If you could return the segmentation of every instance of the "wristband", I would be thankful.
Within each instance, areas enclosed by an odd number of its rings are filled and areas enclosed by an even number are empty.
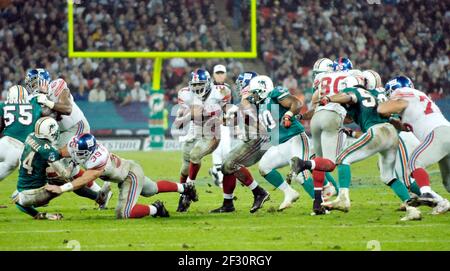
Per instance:
[[[286,112],[284,115],[287,115],[291,117],[294,115],[291,111]]]
[[[45,103],[45,105],[51,109],[53,109],[55,104],[53,101],[47,100]]]
[[[66,183],[64,185],[60,186],[61,191],[64,192],[72,191],[73,189],[73,184],[70,182]]]

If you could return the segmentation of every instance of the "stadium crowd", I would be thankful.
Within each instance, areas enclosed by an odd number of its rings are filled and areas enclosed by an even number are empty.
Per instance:
[[[277,1],[259,0],[258,5],[258,51],[266,70],[277,82],[286,86],[299,95],[307,94],[311,84],[310,70],[316,58],[323,57],[349,56],[356,68],[365,69],[369,68],[379,71],[384,80],[397,73],[403,73],[412,78],[417,87],[428,91],[435,100],[448,94],[450,78],[449,67],[450,37],[449,33],[450,13],[447,1],[432,0],[428,1],[412,0],[406,4],[401,1],[385,1],[380,5],[371,5],[364,1],[353,3],[346,1],[312,1],[288,0]],[[21,82],[28,67],[44,67],[56,76],[60,76],[66,79],[76,99],[97,102],[108,100],[124,105],[132,101],[141,101],[151,86],[152,59],[68,59],[67,52],[66,1],[50,0],[29,1],[15,0],[13,5],[0,10],[0,80],[4,91],[14,82]],[[250,45],[250,31],[248,25],[248,6],[233,0],[227,0],[228,18],[219,18],[217,8],[213,0],[185,0],[183,6],[177,1],[148,0],[134,1],[101,0],[96,3],[82,4],[75,7],[75,49],[86,51],[129,50],[146,51],[232,50],[229,35],[225,29],[224,20],[232,20],[234,28],[242,28],[242,45],[248,50]],[[162,84],[168,103],[176,103],[177,90],[193,67],[204,66],[211,68],[219,60],[172,59],[165,61]],[[245,67],[237,60],[220,60],[228,64],[229,77],[232,81]]]
[[[417,88],[425,90],[436,100],[448,94],[450,81],[449,64],[450,40],[450,15],[449,2],[436,0],[423,1],[419,0],[404,1],[392,0],[370,5],[369,1],[317,1],[291,0],[271,1],[259,0],[258,31],[259,56],[263,61],[267,70],[275,81],[281,83],[292,74],[301,86],[303,82],[311,80],[309,71],[315,60],[321,57],[328,57],[334,59],[340,56],[348,56],[357,69],[373,69],[379,72],[384,80],[388,80],[392,75],[402,73],[412,78]],[[244,29],[241,33],[245,44],[250,44],[248,30]]]

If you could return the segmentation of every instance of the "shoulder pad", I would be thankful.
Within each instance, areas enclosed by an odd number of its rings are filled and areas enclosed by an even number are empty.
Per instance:
[[[61,94],[64,89],[68,89],[67,84],[64,79],[58,78],[50,83],[49,88],[49,95],[53,95],[53,96],[57,97]]]

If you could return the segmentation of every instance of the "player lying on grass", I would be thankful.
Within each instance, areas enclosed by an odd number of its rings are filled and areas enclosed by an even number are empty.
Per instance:
[[[411,198],[405,185],[395,177],[395,164],[396,154],[399,142],[397,131],[393,125],[388,123],[389,119],[381,117],[377,112],[377,106],[386,97],[376,89],[370,91],[364,87],[361,78],[357,77],[350,77],[345,79],[347,86],[353,86],[344,89],[340,94],[329,96],[325,96],[319,101],[323,105],[332,102],[339,103],[345,106],[348,114],[360,127],[364,134],[354,143],[344,149],[337,157],[336,162],[338,169],[340,191],[337,198],[333,201],[321,204],[327,208],[348,211],[350,207],[349,189],[349,185],[351,181],[350,165],[354,163],[365,159],[377,153],[379,154],[379,163],[381,178],[384,183],[389,186],[402,201],[407,204],[406,210],[408,214],[401,220],[417,220],[421,219],[421,212],[416,208],[409,205]],[[297,173],[307,169],[317,169],[326,171],[333,170],[332,161],[328,160],[319,160],[303,161],[299,159],[293,159],[293,170]]]
[[[90,128],[89,123],[81,110],[74,101],[66,82],[61,78],[52,81],[49,72],[44,69],[32,69],[27,72],[25,80],[28,91],[37,97],[37,102],[41,105],[43,110],[56,119],[60,128],[60,135],[55,145],[58,149],[64,147],[72,137],[85,133],[90,133]],[[109,183],[105,182],[103,189],[94,181],[86,185],[87,189],[78,190],[76,193],[80,195],[97,201],[100,209],[106,208],[108,202],[112,195],[109,187]],[[50,173],[49,176],[53,182],[61,184],[64,180]],[[74,169],[71,177],[81,176],[84,172],[78,167]],[[64,158],[60,161],[68,166],[71,162],[70,159]]]
[[[139,218],[151,215],[154,216],[168,217],[169,213],[165,208],[162,202],[158,201],[150,205],[139,204],[137,203],[139,196],[149,197],[158,193],[169,192],[176,192],[181,193],[191,200],[196,200],[197,195],[194,185],[191,183],[180,184],[167,181],[163,181],[153,182],[150,178],[146,177],[141,166],[134,161],[121,158],[111,153],[101,144],[97,143],[95,137],[90,134],[84,134],[72,138],[67,145],[67,146],[60,150],[63,157],[70,157],[79,164],[86,169],[83,175],[61,186],[53,185],[47,185],[46,190],[57,195],[80,188],[89,182],[98,178],[118,184],[120,192],[116,210],[116,217],[120,219],[133,218]],[[68,176],[68,172],[60,172],[64,176]]]

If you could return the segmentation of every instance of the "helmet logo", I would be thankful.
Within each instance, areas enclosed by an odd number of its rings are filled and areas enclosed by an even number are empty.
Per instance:
[[[91,138],[86,141],[88,148],[93,147],[94,146],[94,142],[92,138]]]

